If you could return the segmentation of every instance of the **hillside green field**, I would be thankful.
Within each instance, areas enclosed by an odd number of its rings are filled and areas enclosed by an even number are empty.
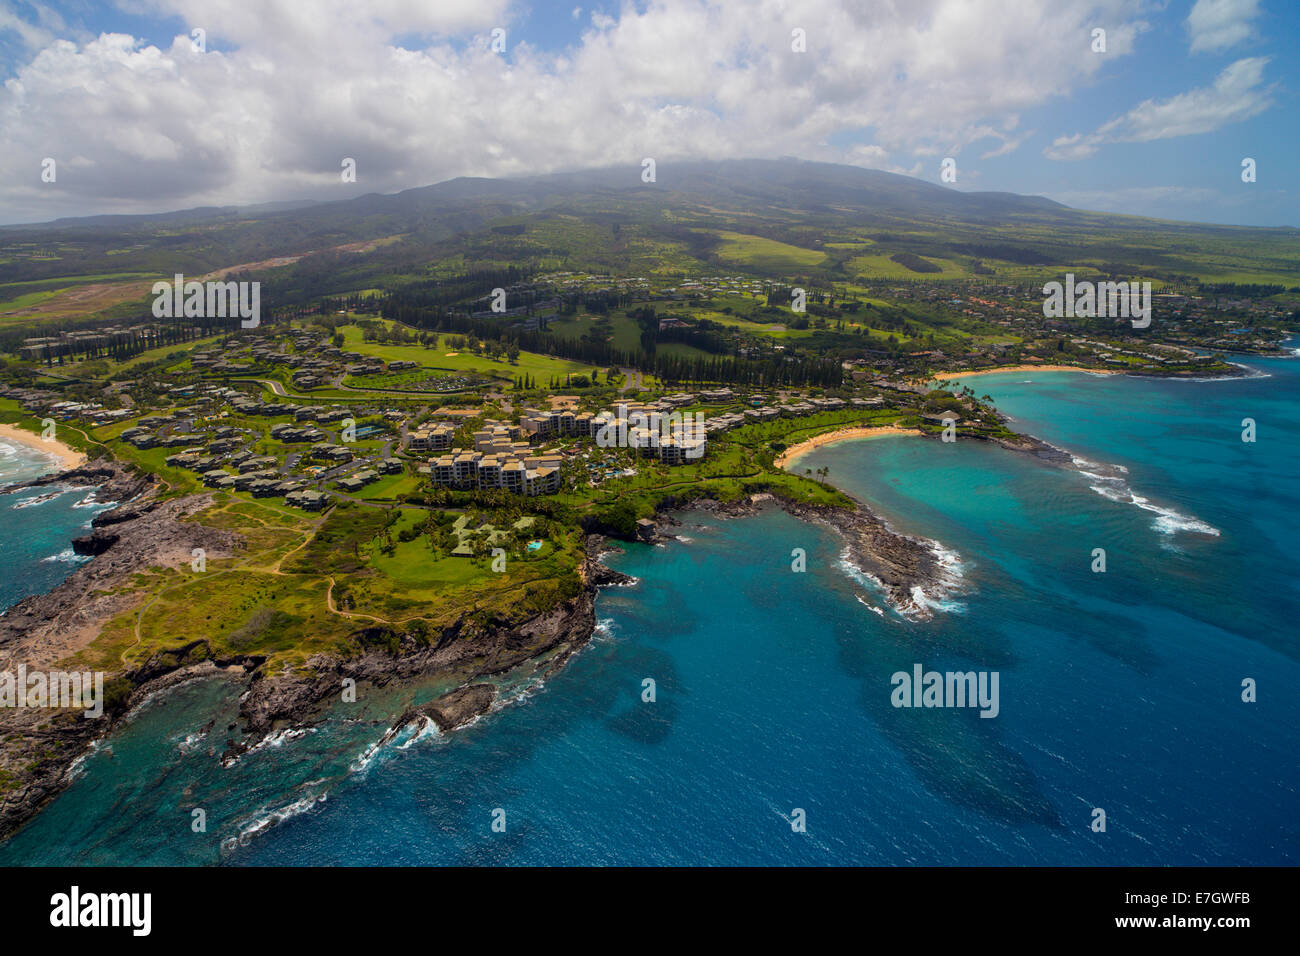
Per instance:
[[[516,364],[442,347],[445,337],[437,350],[418,345],[393,345],[365,342],[363,329],[356,325],[345,325],[340,330],[344,336],[343,349],[381,358],[386,362],[401,361],[413,361],[427,369],[455,372],[472,372],[508,381],[522,375],[530,375],[545,382],[553,376],[563,377],[568,375],[590,374],[595,368],[575,362],[522,351]]]
[[[757,236],[721,230],[715,233],[723,242],[718,251],[719,257],[726,262],[743,264],[764,270],[783,271],[795,271],[816,267],[822,264],[826,258],[825,253]]]

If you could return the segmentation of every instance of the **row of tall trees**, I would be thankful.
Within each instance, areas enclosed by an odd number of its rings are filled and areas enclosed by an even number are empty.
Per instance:
[[[153,348],[185,344],[215,333],[198,326],[170,324],[153,327],[152,334],[136,329],[106,334],[97,339],[85,338],[64,340],[47,344],[42,347],[40,358],[47,367],[67,361],[103,359],[125,361]]]
[[[839,360],[818,358],[812,359],[775,357],[769,360],[756,360],[720,357],[683,357],[659,355],[653,369],[654,374],[671,387],[713,383],[759,387],[784,387],[803,386],[829,388],[837,387],[843,383],[843,373]]]

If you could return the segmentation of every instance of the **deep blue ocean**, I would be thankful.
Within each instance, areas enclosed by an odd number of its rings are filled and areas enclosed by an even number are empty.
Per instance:
[[[823,446],[799,461],[870,504],[900,530],[937,540],[950,558],[952,592],[933,596],[930,620],[902,617],[843,562],[836,536],[771,509],[752,519],[681,515],[683,543],[631,547],[608,562],[640,583],[601,593],[596,639],[544,685],[521,680],[506,690],[510,703],[454,735],[422,735],[373,751],[400,699],[371,693],[360,715],[341,713],[305,735],[279,738],[223,769],[219,761],[239,689],[221,681],[189,685],[149,704],[82,764],[76,782],[0,851],[0,863],[443,864],[1295,864],[1299,862],[1300,592],[1294,552],[1300,537],[1300,360],[1250,360],[1257,377],[1211,382],[1177,382],[1068,373],[1003,374],[969,379],[1028,431],[1073,453],[1076,467],[1054,467],[970,440],[949,444],[894,436]],[[967,708],[894,708],[890,675],[913,668],[997,671],[1001,710],[990,720]],[[807,572],[791,571],[794,548],[807,552]],[[1257,441],[1242,442],[1242,419],[1256,421]],[[0,558],[16,561],[8,522]],[[1242,680],[1255,680],[1257,701],[1242,701]],[[1093,832],[1094,809],[1106,811],[1106,832]],[[1092,571],[1096,548],[1106,551],[1106,572]],[[644,680],[654,680],[655,701],[642,701]]]

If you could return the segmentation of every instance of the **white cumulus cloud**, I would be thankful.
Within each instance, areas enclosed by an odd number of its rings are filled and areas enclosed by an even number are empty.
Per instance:
[[[1091,156],[1105,143],[1142,142],[1212,132],[1225,126],[1251,118],[1271,106],[1270,88],[1263,85],[1265,68],[1269,58],[1246,58],[1235,62],[1222,71],[1211,86],[1197,88],[1163,100],[1146,100],[1125,114],[1109,121],[1092,133],[1057,137],[1044,153],[1049,159],[1074,160]]]
[[[1216,52],[1231,48],[1251,38],[1253,34],[1252,22],[1259,14],[1258,0],[1197,0],[1189,14],[1186,21],[1192,52]]]
[[[131,212],[297,198],[337,198],[427,184],[460,175],[503,176],[624,163],[638,176],[641,160],[790,155],[912,170],[925,157],[956,155],[973,142],[986,158],[1016,149],[1024,137],[1015,127],[1022,112],[1076,91],[1131,48],[1145,25],[1131,0],[806,0],[794,6],[786,0],[649,0],[589,16],[565,48],[547,51],[527,44],[521,5],[511,0],[317,0],[131,0],[134,6],[185,25],[181,34],[165,43],[117,33],[88,37],[44,25],[0,91],[0,208],[8,222],[101,212]],[[1109,56],[1090,52],[1091,27],[1107,23]],[[865,132],[880,154],[828,145],[843,137],[860,142]],[[60,161],[57,184],[40,182],[42,157]],[[507,55],[492,53],[489,35],[496,26],[507,30]],[[188,37],[194,26],[206,30],[207,52],[194,52]],[[340,161],[356,159],[357,183],[341,183]],[[791,50],[791,30],[806,30],[807,52]],[[77,169],[64,164],[75,155],[87,161]]]

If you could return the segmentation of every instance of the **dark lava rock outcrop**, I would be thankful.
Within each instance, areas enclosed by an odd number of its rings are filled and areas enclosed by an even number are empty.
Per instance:
[[[91,534],[72,539],[72,546],[74,553],[84,556],[93,556],[100,555],[121,540],[119,534],[101,529],[95,529]]]

